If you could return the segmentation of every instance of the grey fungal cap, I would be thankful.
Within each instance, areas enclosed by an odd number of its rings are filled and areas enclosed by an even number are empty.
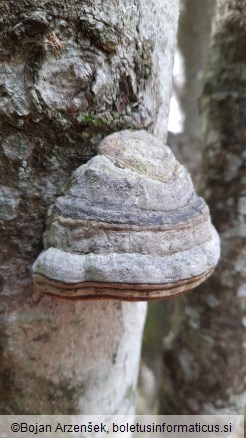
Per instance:
[[[208,208],[203,199],[196,195],[191,179],[185,168],[177,162],[170,149],[146,131],[129,131],[125,130],[108,136],[100,143],[97,155],[73,173],[64,196],[57,198],[56,202],[49,210],[44,238],[44,250],[33,265],[33,275],[35,286],[43,292],[68,298],[87,299],[94,298],[99,299],[140,300],[163,299],[193,288],[205,280],[213,271],[219,259],[220,248],[218,235],[211,223]]]

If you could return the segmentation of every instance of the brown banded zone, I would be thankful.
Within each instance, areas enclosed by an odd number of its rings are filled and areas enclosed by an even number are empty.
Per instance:
[[[35,283],[39,290],[51,296],[56,296],[60,298],[71,300],[108,300],[112,299],[124,301],[145,301],[164,300],[190,290],[196,287],[207,279],[212,273],[214,269],[212,269],[202,275],[185,280],[165,285],[141,284],[100,283],[94,282],[87,282],[75,284],[69,284],[51,280],[41,275],[37,274],[34,275]]]

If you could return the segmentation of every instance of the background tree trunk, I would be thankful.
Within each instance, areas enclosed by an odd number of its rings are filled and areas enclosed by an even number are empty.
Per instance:
[[[223,413],[240,414],[244,413],[246,404],[246,321],[245,317],[246,301],[246,231],[245,218],[246,214],[245,143],[246,139],[245,82],[246,55],[245,50],[246,26],[246,6],[244,0],[218,0],[216,14],[213,25],[213,32],[203,92],[202,105],[204,136],[205,141],[203,179],[203,192],[211,209],[213,222],[221,234],[222,254],[220,263],[213,276],[183,301],[183,320],[171,345],[166,345],[164,356],[166,371],[170,375],[169,386],[164,381],[162,412],[183,413]]]
[[[145,303],[95,302],[75,303],[44,297],[33,297],[30,268],[34,260],[42,249],[42,236],[46,209],[62,191],[64,183],[73,170],[92,156],[99,141],[105,135],[123,128],[147,128],[165,141],[166,136],[173,60],[178,13],[178,0],[136,0],[94,1],[68,0],[64,2],[25,0],[11,2],[3,0],[0,6],[0,51],[1,135],[0,164],[1,170],[0,195],[1,258],[0,262],[1,308],[0,413],[53,413],[124,413],[133,411],[142,332],[146,309]]]
[[[177,49],[175,57],[173,101],[175,99],[182,116],[183,122],[179,133],[169,132],[168,142],[180,160],[189,170],[195,183],[198,184],[201,171],[202,143],[202,127],[201,118],[199,114],[199,102],[207,59],[212,17],[216,0],[181,0],[181,11],[180,15],[177,45]],[[177,117],[175,107],[171,104],[170,118]],[[173,124],[171,120],[170,129]]]

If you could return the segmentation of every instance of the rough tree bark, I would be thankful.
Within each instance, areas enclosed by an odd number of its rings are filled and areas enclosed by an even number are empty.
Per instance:
[[[40,0],[3,1],[0,6],[0,48],[1,136],[0,163],[1,169],[0,194],[1,260],[1,310],[0,413],[64,413],[125,413],[133,410],[142,334],[146,308],[144,303],[97,302],[75,303],[43,297],[39,300],[32,296],[30,267],[42,248],[42,234],[46,209],[62,191],[64,183],[73,170],[92,156],[99,141],[106,134],[125,128],[147,128],[163,140],[166,135],[174,48],[178,14],[178,0],[134,0],[94,1],[68,0],[64,2]]]
[[[245,50],[246,26],[246,6],[244,0],[218,0],[216,15],[214,20],[211,44],[203,91],[202,106],[205,144],[203,178],[203,192],[211,208],[213,222],[220,232],[222,247],[222,255],[220,263],[214,275],[203,285],[184,301],[184,316],[174,341],[164,353],[166,369],[170,376],[169,385],[164,382],[162,411],[184,413],[223,413],[240,414],[244,413],[246,404],[246,319],[245,315],[246,305],[246,178],[246,162],[245,143],[246,139],[245,82],[246,55]]]

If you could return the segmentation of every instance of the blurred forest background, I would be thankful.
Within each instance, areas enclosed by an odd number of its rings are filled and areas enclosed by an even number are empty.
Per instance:
[[[245,412],[246,402],[246,332],[245,303],[246,296],[245,273],[246,260],[245,245],[246,183],[245,179],[246,137],[245,125],[246,119],[245,99],[246,31],[245,23],[246,12],[242,2],[232,1],[224,2],[211,0],[182,0],[178,37],[173,76],[173,93],[170,109],[168,145],[172,148],[177,158],[189,169],[198,192],[204,196],[210,207],[212,219],[221,236],[222,254],[219,266],[209,280],[188,294],[171,301],[150,303],[145,331],[139,385],[138,410],[142,414],[149,412],[164,414],[212,414],[216,413],[241,414]]]

